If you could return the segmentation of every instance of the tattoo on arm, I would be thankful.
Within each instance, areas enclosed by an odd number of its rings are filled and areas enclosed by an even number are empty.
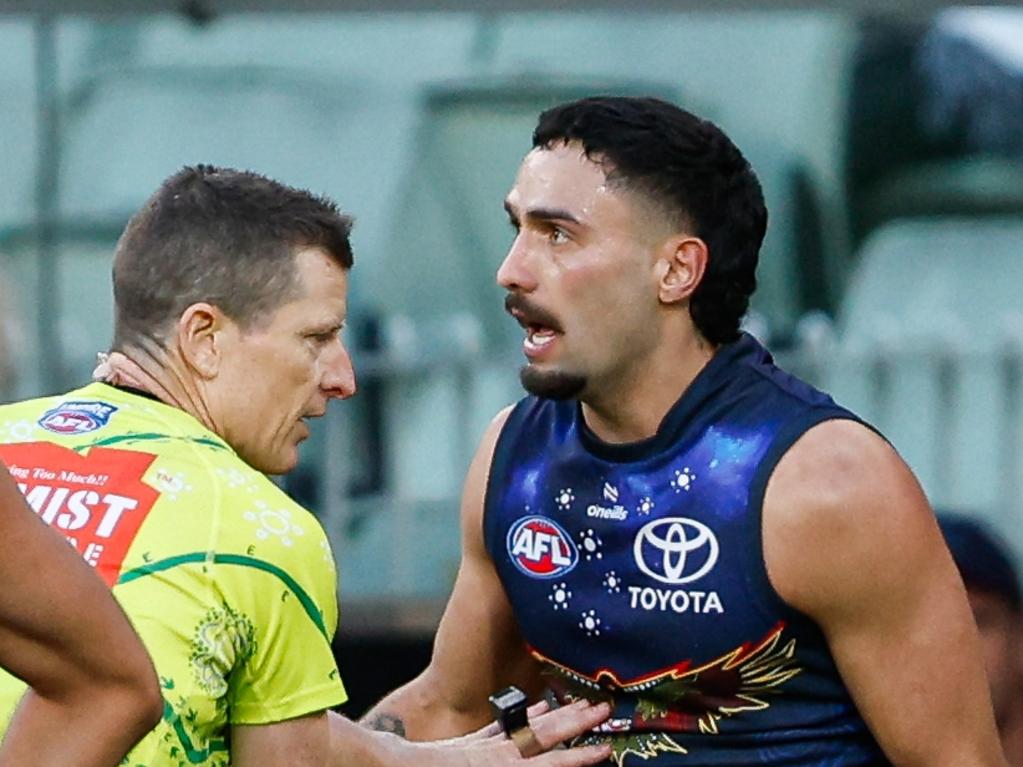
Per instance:
[[[392,733],[404,738],[406,734],[405,724],[402,719],[397,716],[385,713],[379,713],[370,718],[365,721],[365,726],[376,731]]]

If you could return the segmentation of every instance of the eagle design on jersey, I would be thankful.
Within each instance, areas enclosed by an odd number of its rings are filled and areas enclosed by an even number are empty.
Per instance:
[[[644,760],[655,758],[664,753],[686,754],[688,750],[669,736],[671,732],[717,735],[719,721],[740,713],[769,708],[768,694],[802,671],[795,661],[796,639],[782,641],[784,623],[779,623],[758,644],[745,643],[731,652],[693,669],[691,660],[632,680],[621,680],[610,669],[601,669],[592,677],[578,673],[534,651],[533,655],[541,662],[550,687],[560,702],[567,703],[583,697],[594,702],[607,701],[613,705],[621,692],[635,697],[635,709],[630,717],[613,717],[595,732],[577,740],[577,744],[597,744],[611,741],[613,748],[612,761],[619,767],[623,767],[626,756],[632,754]]]

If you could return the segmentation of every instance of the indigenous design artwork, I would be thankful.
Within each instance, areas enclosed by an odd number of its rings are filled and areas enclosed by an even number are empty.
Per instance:
[[[200,625],[196,628],[191,644],[190,664],[200,687],[221,703],[228,689],[227,678],[233,668],[240,665],[253,655],[256,649],[255,631],[251,620],[246,616],[234,610],[226,603],[220,608],[211,608]]]
[[[747,643],[722,656],[695,668],[689,660],[635,679],[621,680],[611,669],[601,669],[592,677],[581,674],[559,664],[534,650],[533,655],[541,662],[547,682],[559,701],[566,704],[583,697],[595,702],[606,701],[614,705],[620,692],[634,696],[636,709],[624,717],[618,711],[596,732],[578,739],[577,744],[596,744],[609,742],[613,745],[612,762],[621,767],[630,753],[644,760],[655,759],[662,753],[686,754],[688,750],[672,737],[672,733],[719,734],[719,723],[739,714],[764,710],[770,706],[770,694],[802,671],[796,662],[796,640],[783,640],[784,624],[780,623],[757,644]]]
[[[221,737],[210,739],[203,737],[200,731],[198,714],[187,697],[177,694],[175,680],[161,676],[160,680],[164,701],[163,719],[167,726],[160,735],[161,748],[170,760],[176,760],[177,767],[191,767],[200,763],[205,767],[228,767],[230,763],[227,741]]]

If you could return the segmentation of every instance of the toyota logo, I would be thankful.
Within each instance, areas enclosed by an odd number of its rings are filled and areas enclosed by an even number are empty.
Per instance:
[[[677,585],[695,581],[707,574],[715,565],[719,554],[719,545],[711,529],[701,522],[686,518],[677,517],[654,520],[639,530],[634,543],[634,554],[637,565],[643,573],[663,583]]]

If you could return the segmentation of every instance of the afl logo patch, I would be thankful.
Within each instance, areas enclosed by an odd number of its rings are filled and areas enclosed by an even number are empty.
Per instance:
[[[532,515],[521,519],[512,525],[507,535],[507,547],[511,560],[521,572],[530,577],[543,579],[561,576],[572,570],[578,562],[579,556],[577,548],[565,530],[552,520],[542,516]]]
[[[38,421],[38,425],[47,430],[56,434],[73,435],[91,432],[106,426],[112,414],[116,411],[117,407],[106,403],[95,401],[74,401],[63,403],[45,413]]]

